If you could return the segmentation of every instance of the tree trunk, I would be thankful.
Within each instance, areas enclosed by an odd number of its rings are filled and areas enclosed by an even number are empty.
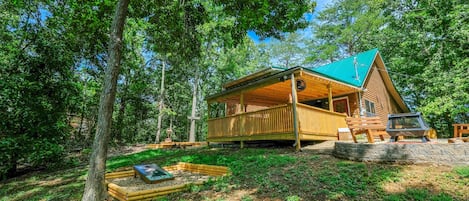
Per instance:
[[[190,128],[189,138],[189,142],[195,142],[195,127],[196,129],[195,120],[197,119],[196,115],[197,97],[197,93],[199,77],[199,67],[197,66],[195,74],[194,85],[193,95],[192,98],[192,108],[190,120],[191,121]]]
[[[122,93],[120,99],[119,108],[116,121],[115,130],[110,134],[114,134],[115,135],[111,135],[111,140],[112,139],[116,142],[122,144],[123,140],[124,119],[126,110],[127,99],[129,84],[130,86],[130,80],[129,76],[124,78],[125,82],[123,84],[122,89]],[[128,73],[130,76],[130,69]]]
[[[122,41],[123,31],[129,3],[130,0],[119,0],[116,9],[111,29],[110,40],[108,52],[108,59],[107,68],[105,74],[105,78],[101,95],[98,117],[98,125],[92,148],[93,152],[90,158],[90,164],[82,201],[101,201],[105,199],[105,177],[104,179],[106,165],[107,151],[111,125],[112,120],[113,106],[115,99],[117,79],[119,74],[120,66],[120,62],[122,54]]]
[[[161,84],[160,93],[160,99],[158,116],[157,129],[157,131],[155,139],[155,144],[159,143],[160,141],[161,130],[161,126],[163,118],[164,99],[164,88],[165,70],[165,62],[167,61],[163,61],[162,72]]]

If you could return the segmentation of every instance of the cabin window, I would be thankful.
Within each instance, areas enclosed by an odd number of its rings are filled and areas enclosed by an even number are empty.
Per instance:
[[[376,116],[375,108],[375,104],[372,102],[368,100],[365,100],[366,114],[366,116],[370,117],[372,116]]]

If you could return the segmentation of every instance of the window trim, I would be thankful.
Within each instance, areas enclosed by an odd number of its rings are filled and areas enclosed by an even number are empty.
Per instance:
[[[376,109],[375,105],[376,105],[374,102],[367,99],[365,99],[365,110],[366,116],[377,116],[376,113]]]

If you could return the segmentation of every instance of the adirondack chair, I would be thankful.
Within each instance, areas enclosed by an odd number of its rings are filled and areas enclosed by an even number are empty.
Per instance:
[[[464,142],[469,142],[469,137],[463,137],[463,134],[469,134],[469,124],[453,124],[454,130],[454,134],[453,138],[448,139],[448,142],[453,143],[454,143],[459,139],[463,141]]]
[[[452,137],[457,138],[459,138],[457,137],[462,138],[463,136],[463,134],[469,134],[469,124],[453,124],[454,130],[454,136]]]
[[[386,137],[390,136],[386,133],[386,126],[384,125],[379,117],[362,117],[358,118],[352,117],[348,117],[347,116],[346,121],[351,133],[354,142],[357,143],[357,140],[356,135],[361,134],[366,134],[368,142],[370,143],[374,143],[374,138],[375,136],[379,136],[382,142],[383,141],[385,140],[385,135]]]

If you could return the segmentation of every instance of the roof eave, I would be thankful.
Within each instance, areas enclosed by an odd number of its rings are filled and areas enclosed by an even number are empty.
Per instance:
[[[391,94],[391,95],[395,100],[400,107],[405,111],[403,112],[410,112],[410,110],[408,106],[403,99],[400,94],[395,87],[393,82],[389,75],[385,64],[383,60],[378,51],[376,56],[375,57],[374,61],[376,61],[376,57],[377,59],[378,55],[383,68],[383,70],[378,69],[379,72],[383,78],[384,79],[388,80],[386,81],[383,80],[385,85],[387,89]],[[373,61],[372,65],[374,63]],[[379,67],[380,66],[376,67],[379,68]]]
[[[280,78],[283,78],[283,76],[288,75],[295,72],[295,71],[299,71],[303,69],[302,67],[298,66],[296,67],[281,71],[273,74],[265,78],[251,82],[241,86],[234,88],[228,89],[218,93],[211,95],[207,96],[205,100],[209,102],[217,101],[215,100],[220,97],[221,97],[248,89],[265,82],[272,81],[276,82],[280,82]]]
[[[316,75],[322,78],[331,82],[334,82],[340,84],[345,85],[349,87],[353,88],[357,90],[361,90],[361,88],[353,85],[349,83],[339,80],[335,79],[332,77],[328,76],[324,74],[322,74],[307,68],[302,69],[306,71],[307,71],[312,74]]]
[[[232,87],[236,85],[240,84],[244,82],[248,82],[252,80],[265,75],[276,71],[281,71],[282,69],[278,67],[267,67],[269,68],[265,68],[251,74],[247,75],[235,80],[227,82],[223,85],[223,88],[227,88]]]

